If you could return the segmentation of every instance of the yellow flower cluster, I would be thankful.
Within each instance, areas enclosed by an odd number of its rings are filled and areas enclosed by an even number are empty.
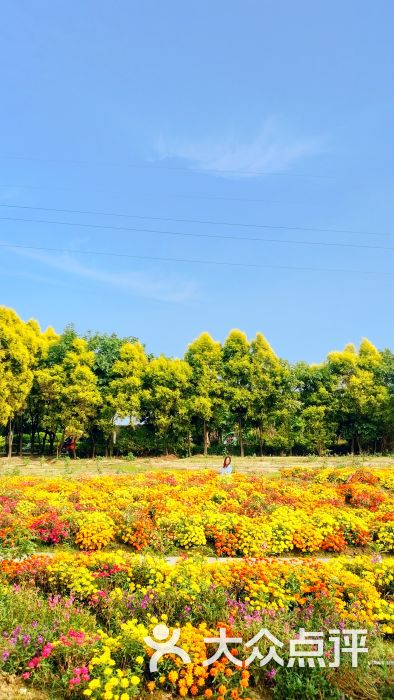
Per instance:
[[[382,524],[377,531],[377,545],[381,551],[390,552],[394,551],[394,521]]]
[[[194,516],[194,517],[182,519],[179,523],[176,529],[177,533],[177,541],[180,546],[187,549],[193,546],[200,546],[206,544],[206,540],[203,521],[202,517]]]
[[[76,543],[84,550],[97,550],[104,547],[115,538],[115,524],[111,517],[105,513],[95,511],[83,513],[78,520],[78,531],[75,538]]]
[[[87,597],[95,593],[98,589],[95,578],[90,570],[85,566],[79,564],[77,566],[74,558],[70,555],[63,555],[66,559],[57,558],[47,567],[48,581],[55,589],[66,590],[80,597]]]
[[[272,543],[273,537],[272,528],[268,525],[258,521],[254,521],[248,518],[242,518],[241,522],[236,529],[236,533],[238,544],[238,549],[243,556],[256,557],[264,556],[268,552],[272,552]]]
[[[127,621],[121,625],[122,635],[125,637],[129,637],[138,641],[142,642],[144,638],[148,635],[148,628],[137,620],[138,619],[134,618]]]
[[[109,700],[128,700],[139,695],[139,691],[138,687],[141,682],[141,674],[144,661],[143,657],[136,658],[135,663],[135,670],[124,670],[116,667],[116,663],[112,656],[112,652],[121,646],[120,641],[104,635],[102,651],[100,655],[95,655],[91,660],[89,667],[90,675],[94,677],[89,681],[88,686],[83,692],[84,696],[94,699]]]

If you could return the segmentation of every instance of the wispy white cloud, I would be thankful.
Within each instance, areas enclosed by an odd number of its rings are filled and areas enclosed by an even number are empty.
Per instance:
[[[18,270],[12,269],[6,269],[2,268],[0,275],[1,279],[7,277],[13,279],[17,278],[26,279],[31,281],[35,283],[47,286],[54,286],[59,287],[68,288],[69,286],[65,280],[62,281],[54,278],[25,271]]]
[[[153,160],[177,159],[185,162],[188,166],[209,174],[224,177],[256,177],[262,174],[278,173],[287,171],[302,159],[306,157],[315,155],[323,150],[323,138],[292,137],[287,130],[271,119],[266,121],[257,133],[248,137],[235,133],[220,135],[217,139],[186,141],[173,140],[162,135],[158,138],[154,148]]]
[[[108,272],[98,268],[82,263],[77,257],[67,253],[60,253],[47,254],[43,252],[18,248],[9,248],[8,250],[20,256],[34,260],[39,263],[73,276],[79,277],[86,280],[92,280],[105,286],[115,288],[129,294],[140,297],[150,298],[165,302],[180,303],[185,302],[195,297],[196,291],[194,283],[190,281],[185,284],[180,284],[164,282],[158,278],[154,279],[146,273],[133,271],[129,274]]]

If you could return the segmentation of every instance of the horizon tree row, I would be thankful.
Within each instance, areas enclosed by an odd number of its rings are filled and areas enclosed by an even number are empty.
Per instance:
[[[388,349],[380,351],[365,338],[358,349],[350,343],[341,351],[330,352],[321,364],[297,363],[293,365],[278,357],[260,332],[250,342],[241,330],[232,330],[222,345],[204,332],[188,346],[183,359],[147,354],[144,346],[137,338],[95,333],[80,338],[71,324],[59,336],[51,327],[42,332],[36,320],[25,322],[11,309],[0,306],[0,439],[6,453],[59,454],[66,435],[76,435],[79,439],[78,454],[94,456],[101,454],[162,454],[223,453],[229,440],[240,454],[318,454],[368,451],[387,452],[394,448],[394,354]]]

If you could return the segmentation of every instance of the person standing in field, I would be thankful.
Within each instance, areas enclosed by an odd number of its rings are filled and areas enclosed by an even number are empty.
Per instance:
[[[224,460],[223,465],[220,472],[221,475],[230,475],[232,474],[232,470],[231,457],[227,455]]]
[[[67,452],[69,457],[72,458],[76,458],[76,437],[72,435],[71,435],[66,438],[64,445],[63,445]]]

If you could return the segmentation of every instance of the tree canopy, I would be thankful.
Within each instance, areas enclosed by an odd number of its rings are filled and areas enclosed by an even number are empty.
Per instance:
[[[358,349],[350,343],[342,350],[332,351],[321,364],[297,363],[293,366],[278,356],[260,332],[251,340],[239,329],[232,330],[222,344],[205,332],[189,344],[183,358],[148,355],[143,344],[133,336],[121,338],[114,334],[89,333],[81,338],[71,324],[58,336],[52,328],[42,331],[36,321],[23,322],[13,310],[0,306],[0,430],[5,437],[8,454],[12,452],[15,432],[19,437],[17,449],[39,454],[60,449],[65,435],[72,434],[80,438],[80,450],[85,454],[113,453],[115,439],[117,453],[126,454],[213,452],[221,453],[227,450],[222,437],[231,433],[236,443],[232,449],[251,454],[317,454],[391,450],[394,445],[394,353],[389,349],[378,350],[368,339],[363,339]]]

